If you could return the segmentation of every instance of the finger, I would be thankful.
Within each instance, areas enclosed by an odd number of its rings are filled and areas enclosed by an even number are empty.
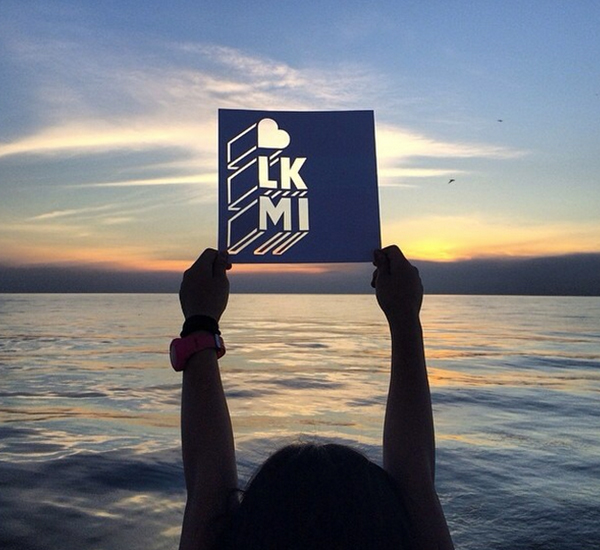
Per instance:
[[[378,274],[378,269],[375,269],[373,273],[371,282],[370,284],[372,288],[376,288],[377,284]]]
[[[391,272],[394,273],[398,272],[401,269],[411,265],[397,245],[392,245],[382,249],[388,260]]]
[[[226,264],[226,270],[230,270],[232,267],[232,263],[230,260],[230,256],[228,250],[223,250],[218,252],[218,254],[222,257]]]
[[[380,255],[381,254],[381,250],[380,249],[376,249],[374,250],[373,251],[373,259],[372,264],[376,266]]]
[[[199,257],[189,269],[189,271],[198,271],[212,273],[212,267],[218,252],[211,248],[206,248]]]
[[[388,258],[385,253],[381,250],[375,250],[374,253],[374,258],[373,263],[382,273],[389,274],[390,272],[390,267]]]
[[[227,252],[222,251],[217,254],[213,264],[213,277],[226,277],[226,270],[232,267],[228,260],[228,256]]]

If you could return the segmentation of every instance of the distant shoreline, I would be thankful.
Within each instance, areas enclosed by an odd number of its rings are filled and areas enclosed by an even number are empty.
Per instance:
[[[480,259],[452,262],[414,261],[420,271],[426,294],[439,295],[532,296],[600,296],[600,254],[579,254],[565,256],[530,258],[504,258]],[[181,273],[120,271],[100,268],[68,266],[39,266],[17,267],[0,265],[0,293],[177,293],[181,279]],[[342,266],[328,264],[322,272],[302,274],[291,271],[256,273],[236,272],[234,268],[230,273],[232,293],[285,294],[370,294],[372,290],[369,285],[373,268],[370,264],[346,264]]]
[[[50,292],[33,290],[34,291],[9,291],[0,291],[0,296],[37,295],[54,295],[58,296],[65,295],[137,295],[177,295],[176,291],[169,292],[163,291],[54,291]],[[423,296],[448,296],[481,297],[502,297],[545,298],[600,298],[600,294],[497,294],[473,293],[469,294],[459,293],[445,293],[425,292]],[[232,291],[230,295],[304,295],[308,296],[323,295],[352,296],[370,295],[374,293],[364,292],[294,292],[242,291],[236,292]]]

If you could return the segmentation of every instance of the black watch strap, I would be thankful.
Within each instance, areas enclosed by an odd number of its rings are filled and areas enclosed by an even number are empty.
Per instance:
[[[197,331],[205,331],[220,335],[221,333],[218,326],[218,322],[212,317],[203,315],[195,315],[186,319],[179,337],[185,337]]]

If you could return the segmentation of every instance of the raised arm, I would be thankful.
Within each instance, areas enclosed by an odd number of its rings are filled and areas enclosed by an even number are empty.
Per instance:
[[[183,375],[181,414],[182,451],[187,494],[187,499],[180,542],[180,550],[210,549],[218,533],[218,520],[225,515],[234,503],[233,495],[237,485],[237,474],[232,426],[218,368],[217,353],[215,349],[205,349],[193,354],[186,363]],[[226,255],[208,248],[185,273],[180,290],[180,300],[185,319],[198,315],[207,316],[218,322],[227,305],[229,289],[226,271],[229,267]]]
[[[422,329],[419,316],[423,295],[423,289],[417,269],[409,263],[397,246],[391,246],[375,252],[374,261],[376,268],[372,283],[376,290],[377,300],[389,323],[392,344],[391,375],[384,425],[383,444],[383,467],[397,482],[405,495],[419,549],[453,549],[446,521],[435,490],[435,447],[432,408],[425,359]]]

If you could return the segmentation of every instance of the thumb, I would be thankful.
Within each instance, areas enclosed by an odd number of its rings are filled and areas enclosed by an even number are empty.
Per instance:
[[[384,250],[378,249],[374,251],[373,257],[374,255],[373,263],[378,269],[384,271],[389,272],[389,260]]]
[[[228,253],[225,251],[220,251],[215,257],[213,264],[213,277],[217,278],[226,277],[226,271],[231,268],[231,263],[229,262]]]

